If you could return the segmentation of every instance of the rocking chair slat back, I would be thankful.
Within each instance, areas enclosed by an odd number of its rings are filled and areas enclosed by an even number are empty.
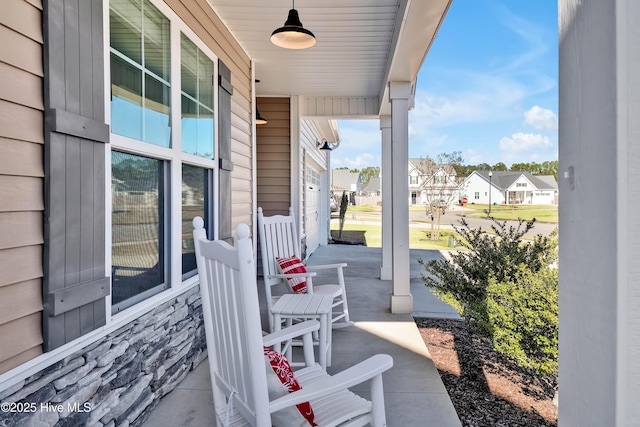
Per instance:
[[[289,216],[277,215],[265,218],[262,214],[262,208],[258,208],[259,216],[261,219],[259,226],[262,227],[261,242],[261,252],[267,261],[266,266],[268,271],[264,271],[265,279],[272,285],[279,283],[281,279],[273,279],[266,276],[280,273],[279,272],[276,261],[276,257],[290,257],[294,255],[301,256],[300,248],[298,238],[293,220],[293,209],[289,207]]]
[[[257,373],[265,369],[262,348],[262,334],[260,326],[258,298],[252,247],[247,226],[243,224],[238,227],[236,249],[223,241],[207,241],[201,218],[194,218],[194,236],[202,299],[206,338],[210,361],[210,372],[213,386],[220,391],[214,394],[214,406],[218,414],[237,411],[252,425],[270,425],[266,377]],[[246,288],[254,287],[249,292]]]

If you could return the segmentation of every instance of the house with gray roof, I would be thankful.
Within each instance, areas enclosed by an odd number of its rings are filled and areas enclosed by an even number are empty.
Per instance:
[[[460,186],[461,197],[467,197],[468,203],[495,204],[539,204],[544,205],[557,204],[558,188],[557,182],[553,176],[534,176],[528,172],[512,171],[480,171],[476,170],[469,175]]]
[[[332,169],[331,172],[331,187],[330,185],[332,195],[341,196],[342,192],[346,191],[348,193],[354,192],[359,193],[362,188],[362,183],[360,174],[356,172],[351,172],[346,169]]]
[[[381,192],[381,181],[379,177],[371,177],[368,183],[362,185],[362,195],[367,196],[380,196]]]

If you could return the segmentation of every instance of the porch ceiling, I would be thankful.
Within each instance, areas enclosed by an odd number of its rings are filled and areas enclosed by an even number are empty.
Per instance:
[[[452,0],[409,1],[405,0],[297,0],[295,5],[304,26],[315,34],[318,44],[307,50],[288,50],[273,45],[269,40],[272,31],[283,24],[292,5],[291,0],[273,0],[267,3],[260,0],[208,0],[214,9],[256,64],[256,78],[262,81],[256,88],[257,96],[283,96],[294,95],[328,97],[376,97],[383,100],[388,79],[403,81],[414,81]]]

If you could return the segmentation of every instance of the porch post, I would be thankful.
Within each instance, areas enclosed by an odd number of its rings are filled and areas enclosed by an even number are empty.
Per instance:
[[[408,114],[409,102],[412,96],[410,82],[389,82],[389,89],[392,115],[391,113],[391,201],[392,231],[391,235],[392,251],[392,278],[393,288],[390,297],[390,308],[392,314],[411,313],[413,309],[412,295],[410,293],[410,267],[409,234],[408,185]]]
[[[380,280],[392,280],[392,252],[391,248],[392,224],[391,210],[392,204],[392,176],[391,157],[392,153],[391,142],[391,116],[380,116],[380,126],[382,141],[382,171],[381,175],[382,209],[382,263],[380,271]]]
[[[559,231],[561,265],[559,269],[559,426],[638,426],[640,422],[640,300],[640,217],[640,194],[638,166],[640,162],[640,29],[637,24],[640,17],[640,2],[633,0],[597,1],[559,0],[559,193],[561,197]]]

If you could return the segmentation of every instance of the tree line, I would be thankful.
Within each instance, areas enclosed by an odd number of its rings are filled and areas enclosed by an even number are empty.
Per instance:
[[[508,171],[521,172],[528,172],[534,175],[553,175],[557,182],[558,176],[558,161],[545,161],[541,163],[531,162],[514,163],[508,168],[502,161],[490,166],[488,163],[482,163],[475,165],[465,165],[460,152],[455,152],[450,154],[442,153],[437,159],[439,164],[451,164],[455,170],[458,177],[466,177],[476,170]],[[348,170],[355,173],[360,173],[362,183],[367,184],[371,178],[380,176],[380,167],[374,166],[370,166],[361,169],[344,167],[336,168],[342,170]],[[425,160],[430,158],[428,156]]]
[[[508,171],[521,172],[528,172],[535,176],[536,175],[552,175],[557,181],[558,177],[558,160],[552,161],[545,161],[541,163],[531,162],[515,163],[508,167],[503,163],[499,162],[493,165],[490,165],[486,163],[481,163],[477,165],[472,165],[454,164],[453,166],[458,176],[469,176],[473,171],[478,170]]]

